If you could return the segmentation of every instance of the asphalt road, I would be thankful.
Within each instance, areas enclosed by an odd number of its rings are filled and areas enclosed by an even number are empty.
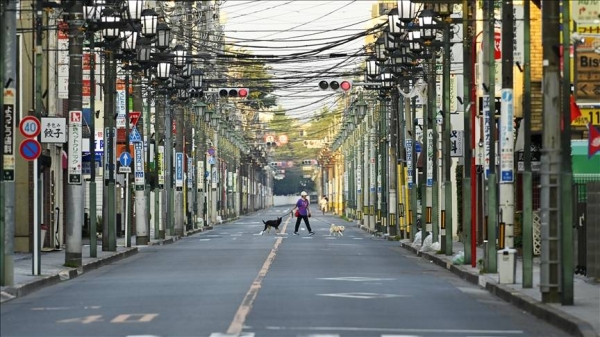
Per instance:
[[[282,226],[286,233],[258,235],[263,226],[261,220],[286,215],[287,209],[280,207],[270,209],[186,238],[171,245],[142,247],[137,255],[27,296],[7,302],[1,306],[1,336],[172,336],[317,337],[496,336],[567,336],[566,334],[494,297],[486,291],[467,283],[445,270],[416,257],[399,247],[398,243],[376,238],[336,217],[315,215],[310,221],[316,236],[310,237],[302,223],[300,236],[291,236],[295,219],[287,223],[289,216],[285,216]],[[343,238],[328,235],[331,222],[347,225]]]

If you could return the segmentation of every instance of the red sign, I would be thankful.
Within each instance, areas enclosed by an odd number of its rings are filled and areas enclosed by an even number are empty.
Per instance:
[[[38,136],[41,130],[41,124],[39,120],[34,116],[26,116],[20,121],[19,128],[22,135],[27,138],[34,138]]]
[[[129,112],[130,125],[133,127],[135,127],[141,115],[141,112],[139,111],[133,111]]]
[[[495,31],[494,34],[494,51],[495,49],[494,56],[495,60],[499,60],[502,58],[501,47],[501,32],[499,31]],[[484,47],[484,43],[482,41],[481,46],[482,52]]]
[[[70,114],[70,122],[73,123],[81,123],[82,121],[81,116],[82,112],[80,111],[71,111]]]
[[[26,139],[22,141],[22,142],[19,149],[21,155],[25,160],[30,161],[36,160],[40,155],[41,153],[41,144],[35,139]]]

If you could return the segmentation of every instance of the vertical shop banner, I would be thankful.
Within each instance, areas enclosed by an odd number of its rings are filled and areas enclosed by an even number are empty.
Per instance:
[[[405,152],[406,154],[406,166],[408,174],[407,180],[408,188],[412,190],[413,184],[413,164],[412,162],[413,156],[412,139],[407,139],[406,142]]]
[[[160,145],[158,148],[157,168],[158,178],[158,188],[163,190],[165,182],[164,161],[164,146]]]
[[[204,162],[202,161],[197,161],[197,188],[198,192],[201,192],[203,190],[205,173]]]
[[[57,40],[57,63],[58,99],[68,99],[68,92],[69,70],[69,55],[68,51],[69,47],[68,26],[67,21],[58,21]]]
[[[117,114],[116,125],[118,129],[126,129],[126,123],[125,119],[126,115],[126,99],[125,84],[124,80],[117,80],[116,89],[116,108]]]
[[[112,169],[112,176],[115,177],[116,173],[116,155],[117,151],[116,142],[116,129],[105,127],[104,130],[104,137],[105,135],[104,144],[104,170],[103,174],[105,182],[109,181]],[[110,154],[112,148],[112,161]]]
[[[426,152],[427,156],[427,169],[426,186],[428,187],[432,187],[433,185],[433,178],[434,156],[434,151],[433,132],[433,128],[432,130],[431,128],[427,130],[427,148]]]
[[[359,163],[356,168],[356,179],[357,189],[357,193],[361,193],[362,191],[362,165]]]
[[[501,94],[502,104],[500,126],[500,183],[514,183],[514,128],[513,119],[514,115],[513,106],[513,89],[502,89]]]
[[[491,135],[490,130],[491,130],[490,107],[490,95],[484,95],[483,98],[483,112],[482,112],[484,120],[484,124],[483,128],[484,134],[483,140],[484,154],[484,167],[485,179],[487,179],[489,175],[490,171],[490,159],[491,139]]]
[[[3,168],[4,172],[3,181],[15,181],[15,119],[16,118],[15,111],[15,104],[16,100],[15,97],[16,93],[14,89],[8,88],[3,90],[3,113],[4,132],[3,153]]]
[[[187,159],[187,187],[192,190],[193,186],[194,170],[193,161],[191,156],[190,155]]]
[[[134,181],[135,185],[135,191],[144,190],[145,186],[144,162],[144,154],[143,143],[137,141],[134,145],[134,171],[135,177]]]
[[[69,119],[68,158],[68,184],[73,184],[78,185],[82,184],[82,115],[82,111],[69,111]]]
[[[183,153],[178,151],[175,155],[176,164],[175,177],[176,188],[180,189],[183,188],[184,176],[184,172]]]

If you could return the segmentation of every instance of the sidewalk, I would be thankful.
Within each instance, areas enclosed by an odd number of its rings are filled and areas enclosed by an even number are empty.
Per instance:
[[[119,260],[132,256],[138,252],[138,247],[133,245],[135,242],[135,236],[131,239],[132,247],[125,247],[125,238],[117,238],[117,252],[112,252],[102,251],[101,243],[97,249],[97,258],[90,258],[90,251],[89,240],[84,240],[82,250],[82,266],[80,269],[64,267],[65,255],[65,250],[51,251],[42,251],[40,260],[41,264],[41,276],[36,276],[32,275],[32,253],[14,253],[14,286],[0,287],[0,304],[18,297],[22,297],[40,289],[74,278],[82,274]],[[153,240],[149,242],[148,246],[161,245],[170,244],[182,238],[178,236],[169,236],[165,239]],[[185,236],[189,236],[207,230],[212,229],[212,226],[205,227],[186,232]]]
[[[402,240],[400,246],[446,269],[471,283],[479,285],[498,297],[527,312],[575,336],[590,337],[600,337],[600,284],[582,276],[575,274],[574,283],[574,306],[565,306],[554,303],[550,304],[542,303],[539,286],[540,282],[540,269],[539,260],[534,260],[533,273],[533,288],[522,288],[522,262],[520,257],[517,261],[515,284],[498,284],[498,274],[480,274],[479,268],[474,268],[469,265],[452,265],[452,257],[432,252],[422,252],[412,246],[410,240]],[[453,243],[453,254],[464,250],[464,245],[458,241]],[[477,260],[484,257],[483,248],[477,247]]]

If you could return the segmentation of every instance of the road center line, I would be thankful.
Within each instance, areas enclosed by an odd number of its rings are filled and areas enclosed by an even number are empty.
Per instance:
[[[245,320],[251,309],[253,302],[257,296],[263,280],[276,256],[276,253],[283,239],[282,237],[278,237],[275,241],[274,245],[271,251],[265,261],[257,276],[250,287],[238,309],[227,331],[227,334],[241,334]],[[291,217],[288,217],[284,224],[281,232],[285,234],[286,229]]]

